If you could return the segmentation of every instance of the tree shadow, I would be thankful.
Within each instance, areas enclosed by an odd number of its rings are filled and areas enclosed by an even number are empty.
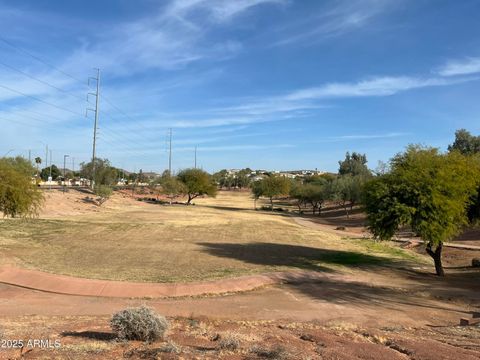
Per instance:
[[[462,313],[466,315],[474,314],[473,312],[454,304],[447,306],[440,303],[440,301],[434,293],[430,299],[423,296],[417,296],[416,293],[424,293],[426,289],[423,285],[413,286],[407,290],[399,288],[382,286],[377,286],[362,282],[342,280],[325,277],[325,278],[314,282],[302,283],[291,283],[286,285],[294,290],[298,291],[314,299],[319,300],[338,305],[354,305],[359,307],[372,308],[380,308],[395,311],[402,311],[399,306],[413,307],[424,309],[439,310],[447,312]]]
[[[330,264],[363,267],[370,266],[388,265],[393,263],[391,259],[361,253],[353,251],[348,251],[325,249],[289,244],[282,244],[259,242],[243,244],[227,243],[209,243],[203,242],[198,244],[203,246],[204,250],[210,254],[220,257],[236,259],[248,263],[269,266],[284,266],[308,270],[319,271],[332,271],[321,264]]]
[[[62,338],[63,337],[77,337],[91,339],[98,340],[102,340],[106,341],[113,340],[117,338],[115,334],[107,332],[93,331],[65,331],[61,333]]]
[[[472,312],[451,301],[457,299],[474,304],[480,303],[480,271],[472,270],[449,274],[444,278],[439,277],[429,270],[412,269],[410,264],[406,264],[399,260],[385,258],[353,251],[322,249],[298,245],[259,242],[245,244],[223,243],[210,243],[202,242],[203,251],[215,256],[240,260],[246,263],[269,266],[282,266],[318,272],[318,275],[300,275],[294,272],[282,276],[285,285],[316,300],[330,302],[336,304],[351,304],[367,308],[376,306],[394,311],[399,311],[399,306],[405,306],[467,314]],[[374,285],[366,280],[358,281],[351,277],[337,276],[336,271],[325,266],[326,264],[341,265],[377,272],[386,272],[387,280],[389,275],[400,280],[399,286],[391,286],[389,282]],[[409,284],[406,288],[402,285],[406,279]]]

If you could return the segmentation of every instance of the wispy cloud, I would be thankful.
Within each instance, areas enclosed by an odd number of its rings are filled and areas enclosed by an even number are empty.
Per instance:
[[[327,6],[322,9],[320,14],[296,24],[291,24],[283,29],[280,33],[283,34],[282,38],[274,43],[273,46],[278,46],[292,44],[301,44],[305,42],[317,42],[324,39],[344,34],[366,26],[376,17],[384,13],[398,3],[390,0],[350,0],[346,1],[337,2],[332,6]]]
[[[390,132],[392,133],[376,134],[357,134],[347,135],[335,136],[328,139],[341,141],[344,140],[359,140],[380,139],[385,139],[399,137],[407,135],[407,133],[395,132]]]
[[[211,146],[207,147],[203,146],[198,148],[198,151],[205,152],[216,152],[231,151],[254,150],[266,149],[281,148],[292,148],[296,146],[289,144],[277,144],[269,145],[247,144],[242,145],[218,146]],[[174,149],[176,151],[193,151],[195,147],[179,147]]]
[[[454,78],[448,79],[437,77],[427,78],[403,76],[394,77],[390,76],[377,77],[350,83],[330,83],[322,86],[303,89],[295,91],[285,96],[285,100],[293,101],[332,98],[364,97],[381,96],[389,96],[404,91],[428,87],[445,86],[475,80],[477,78]]]
[[[242,50],[243,46],[241,42],[235,39],[222,37],[214,40],[206,35],[217,26],[233,22],[235,18],[252,8],[264,4],[281,4],[283,0],[249,0],[231,1],[209,0],[176,0],[169,3],[156,14],[127,23],[122,24],[116,28],[102,34],[94,43],[86,42],[72,54],[65,64],[66,68],[82,68],[87,64],[95,63],[99,67],[104,68],[117,75],[129,75],[139,71],[144,72],[150,69],[156,69],[171,70],[180,68],[192,63],[205,60],[218,61],[230,58]]]
[[[471,57],[461,60],[457,60],[451,61],[446,64],[437,71],[442,76],[449,76],[466,75],[471,74],[480,73],[480,57]]]
[[[147,115],[141,122],[146,129],[163,129],[170,127],[182,129],[195,128],[207,128],[231,126],[238,126],[285,120],[301,120],[310,117],[320,109],[334,107],[331,103],[336,99],[345,99],[359,97],[378,97],[391,96],[399,93],[423,88],[449,86],[461,83],[479,80],[480,77],[413,77],[405,76],[391,77],[386,76],[371,78],[355,82],[337,83],[329,83],[315,87],[294,90],[285,94],[243,99],[237,99],[237,103],[214,108],[198,109],[190,114],[181,117],[177,114],[163,114]],[[389,137],[400,136],[393,132]],[[123,124],[118,124],[120,130]]]
[[[188,16],[194,11],[202,11],[208,15],[214,20],[220,22],[228,21],[232,18],[246,11],[251,8],[259,5],[271,3],[282,4],[286,2],[286,0],[238,0],[234,1],[212,0],[174,0],[167,8],[166,15],[172,17],[185,19]]]

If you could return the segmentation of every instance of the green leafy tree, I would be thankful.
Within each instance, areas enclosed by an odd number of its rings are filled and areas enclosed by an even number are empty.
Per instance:
[[[299,212],[302,212],[302,207],[305,207],[308,201],[307,195],[305,189],[305,184],[304,184],[300,182],[294,182],[291,187],[290,190],[289,194],[290,198],[294,199]]]
[[[111,186],[116,184],[120,174],[120,171],[111,165],[108,159],[95,158],[95,178],[94,180],[95,184]],[[81,177],[88,179],[92,179],[93,173],[93,165],[91,161],[87,163],[81,163],[80,166],[81,168],[80,173]]]
[[[42,161],[41,157],[37,157],[36,156],[35,161],[37,168],[37,173],[39,169],[39,165],[43,162]]]
[[[0,210],[4,216],[17,217],[32,217],[37,216],[40,209],[43,203],[43,195],[39,188],[32,183],[31,171],[27,171],[27,166],[22,160],[0,159]]]
[[[235,183],[236,187],[240,189],[246,188],[249,186],[250,182],[250,176],[251,172],[252,172],[250,168],[246,168],[241,170],[240,170],[236,176]]]
[[[261,188],[261,196],[267,197],[270,201],[271,210],[273,210],[273,199],[280,196],[285,196],[289,194],[290,190],[291,184],[290,180],[282,176],[276,176],[272,175],[265,178],[259,181],[261,185],[257,185]]]
[[[185,184],[175,177],[170,176],[167,173],[167,176],[162,177],[161,184],[161,193],[165,195],[169,199],[170,205],[176,199],[181,196],[186,195],[187,191]]]
[[[290,189],[290,197],[296,200],[296,204],[300,212],[302,211],[302,207],[306,207],[309,204],[312,208],[312,212],[314,215],[318,211],[319,216],[321,214],[321,210],[325,202],[329,199],[330,193],[330,183],[326,180],[322,178],[318,178],[315,182],[305,182],[307,183],[295,182],[293,183]]]
[[[258,199],[262,196],[263,192],[263,184],[261,180],[260,181],[256,181],[252,182],[250,186],[251,190],[254,200],[254,207],[255,211],[257,209],[256,204]]]
[[[9,157],[1,158],[1,159],[4,163],[9,164],[17,171],[18,171],[27,176],[32,177],[35,173],[36,169],[32,166],[31,162],[24,158],[20,156],[15,156],[17,157]]]
[[[468,131],[464,129],[460,129],[455,132],[455,139],[453,144],[449,145],[448,150],[451,151],[458,151],[465,155],[471,155],[475,154],[480,153],[480,136],[474,136]]]
[[[51,172],[52,180],[56,180],[58,177],[63,176],[63,174],[58,168],[56,165],[51,165]],[[40,173],[40,176],[43,181],[47,181],[49,176],[50,176],[50,167],[45,167],[47,168],[42,169]]]
[[[344,160],[339,162],[339,169],[338,173],[341,175],[349,175],[356,176],[360,175],[364,176],[371,175],[371,173],[367,166],[367,160],[366,155],[354,152],[351,154],[347,152]]]
[[[367,180],[367,176],[358,175],[354,176],[347,174],[348,175],[339,176],[333,181],[331,185],[331,189],[330,198],[338,204],[343,207],[343,208],[348,219],[350,214],[353,209],[353,207],[361,202],[362,198],[362,194],[364,184]]]
[[[200,169],[195,169],[191,168],[180,171],[177,176],[178,180],[182,182],[185,187],[185,192],[188,197],[187,204],[190,204],[193,199],[199,196],[206,195],[214,197],[217,192],[217,187],[211,176],[206,172]]]
[[[305,199],[312,207],[312,211],[314,216],[317,211],[320,216],[323,205],[327,199],[328,201],[330,194],[330,184],[326,181],[322,182],[324,183],[318,182],[304,185],[304,193]]]
[[[434,148],[424,148],[417,146],[409,146],[405,152],[397,155],[390,162],[390,172],[386,174],[375,178],[365,185],[365,206],[370,230],[376,238],[385,239],[391,239],[400,226],[407,225],[426,242],[426,252],[433,258],[437,275],[443,276],[442,255],[443,243],[458,235],[468,222],[467,213],[468,206],[479,185],[480,179],[480,165],[470,157],[466,157],[457,152],[443,154]]]
[[[480,161],[480,136],[473,136],[471,133],[464,129],[456,130],[455,136],[455,140],[453,144],[449,145],[448,149],[452,152],[457,151],[467,156],[474,156],[476,159],[476,161]],[[479,221],[480,217],[480,186],[476,194],[472,198],[472,203],[468,209],[468,213],[469,221],[472,223]]]

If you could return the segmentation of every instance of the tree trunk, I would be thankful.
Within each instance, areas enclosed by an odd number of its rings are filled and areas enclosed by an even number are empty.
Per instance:
[[[188,195],[188,198],[187,205],[190,205],[190,203],[192,199],[191,195]]]
[[[271,196],[270,199],[271,211],[273,211],[273,199]]]
[[[443,244],[441,241],[436,248],[434,252],[432,249],[432,244],[429,242],[426,249],[427,253],[433,258],[435,266],[436,274],[439,276],[445,276],[445,275],[442,263],[442,254]]]
[[[254,198],[254,210],[257,210],[256,201],[257,203],[257,198]]]
[[[347,219],[349,219],[349,213],[348,208],[345,202],[343,206],[346,214]]]

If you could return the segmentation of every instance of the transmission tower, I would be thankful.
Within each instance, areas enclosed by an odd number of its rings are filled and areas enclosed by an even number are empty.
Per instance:
[[[90,87],[90,82],[91,80],[95,81],[96,85],[96,89],[95,94],[91,92],[87,93],[87,103],[90,95],[95,96],[95,108],[86,108],[86,116],[88,116],[88,111],[93,111],[95,115],[93,133],[92,161],[92,173],[91,186],[93,190],[95,183],[95,176],[96,166],[95,162],[96,156],[96,145],[98,117],[99,113],[100,79],[100,71],[97,67],[96,69],[95,69],[97,73],[96,77],[92,77],[88,78],[88,84]]]

